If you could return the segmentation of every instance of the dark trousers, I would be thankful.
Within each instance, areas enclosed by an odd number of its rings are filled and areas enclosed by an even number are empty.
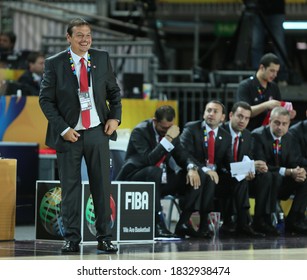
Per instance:
[[[167,184],[161,183],[162,169],[158,167],[154,166],[147,166],[127,178],[130,181],[136,181],[155,182],[155,212],[159,212],[162,210],[161,203],[161,198],[167,195],[185,195],[187,191],[187,187],[185,183],[185,172],[181,171],[177,173],[171,171],[167,173]],[[187,200],[185,198],[181,206],[185,205]]]
[[[270,222],[271,216],[272,213],[276,212],[276,207],[277,199],[276,201],[277,193],[277,185],[273,184],[273,180],[274,174],[270,172],[265,173],[257,174],[255,179],[249,182],[249,186],[250,196],[255,199],[254,221],[258,221],[262,219],[267,220],[267,222]]]
[[[293,202],[290,210],[287,216],[287,222],[292,223],[304,218],[307,205],[307,181],[300,183],[294,181],[292,177],[286,176],[282,176],[276,172],[273,177],[274,179],[273,183],[277,186],[277,200],[286,200],[292,195],[294,195]]]
[[[240,182],[233,178],[228,174],[219,174],[219,182],[216,187],[215,195],[218,201],[218,206],[221,212],[221,216],[226,224],[231,221],[231,216],[234,215],[236,216],[238,226],[242,226],[247,224],[249,220],[248,211],[250,207],[249,200],[248,181],[244,180],[240,181]]]
[[[61,205],[63,221],[65,232],[64,239],[78,243],[81,241],[81,231],[80,227],[81,215],[81,161],[84,155],[89,178],[90,190],[92,196],[94,207],[96,221],[95,222],[97,241],[110,239],[111,235],[110,226],[110,217],[111,213],[110,204],[110,190],[111,186],[110,179],[110,164],[109,141],[109,137],[104,134],[102,125],[85,131],[79,131],[80,136],[78,141],[70,144],[69,150],[65,152],[57,152],[58,167],[62,190],[62,205]]]

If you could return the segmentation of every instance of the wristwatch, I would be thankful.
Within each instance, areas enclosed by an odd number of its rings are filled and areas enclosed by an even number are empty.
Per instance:
[[[198,166],[192,163],[189,163],[187,167],[188,172],[190,170],[198,171],[197,170],[199,169]]]

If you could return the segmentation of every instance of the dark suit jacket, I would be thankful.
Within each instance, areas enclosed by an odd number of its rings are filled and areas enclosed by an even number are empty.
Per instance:
[[[77,78],[72,71],[69,60],[69,56],[67,50],[65,50],[45,60],[45,71],[41,85],[39,100],[41,108],[43,112],[48,120],[48,124],[46,140],[46,145],[59,151],[64,151],[68,149],[69,143],[64,140],[60,134],[68,127],[75,127],[78,121],[80,110],[80,104],[78,96],[78,89],[79,87]],[[91,74],[94,99],[98,115],[103,126],[108,119],[116,119],[121,120],[121,104],[120,89],[117,84],[116,79],[113,72],[108,53],[104,51],[94,49],[90,49],[89,52],[91,56]],[[115,132],[111,137],[112,141],[116,139]]]
[[[174,149],[168,153],[165,149],[161,144],[157,144],[155,134],[153,127],[153,122],[150,118],[150,120],[146,120],[138,124],[133,130],[130,137],[127,149],[126,155],[125,162],[118,176],[117,175],[117,180],[126,180],[136,172],[147,166],[154,166],[165,155],[167,155],[166,159],[166,163],[168,163],[170,157],[172,156],[178,166],[185,170],[186,170],[188,164],[193,162],[188,156],[185,150],[181,145],[178,137],[173,140],[172,143],[174,145]]]
[[[208,158],[207,150],[204,146],[204,130],[202,127],[202,121],[198,121],[188,122],[184,127],[183,131],[180,137],[180,140],[182,144],[187,151],[197,163],[200,168],[206,166],[206,161]],[[231,143],[232,139],[230,134],[226,131],[223,128],[219,127],[217,136],[215,138],[215,163],[217,166],[217,171],[219,172],[226,169],[228,172],[230,168],[230,164],[233,160],[231,150]]]
[[[262,160],[266,162],[270,171],[278,171],[279,169],[281,167],[294,168],[299,165],[299,156],[297,148],[296,150],[295,143],[293,137],[290,133],[286,133],[281,139],[281,156],[279,159],[280,163],[280,167],[279,167],[276,166],[275,161],[273,147],[273,138],[270,132],[270,126],[263,126],[252,131],[253,141],[253,152],[255,160]]]
[[[253,159],[252,146],[252,138],[250,130],[244,129],[241,134],[241,137],[239,138],[238,155],[238,161],[242,161],[242,160],[245,154],[247,156],[251,159]],[[227,122],[221,125],[228,133],[231,133],[229,127],[229,122]]]
[[[298,148],[300,156],[300,164],[298,164],[302,167],[307,167],[307,120],[303,120],[305,121],[300,121],[289,128],[289,133],[293,135],[293,137],[297,144],[296,147]]]
[[[39,95],[40,87],[40,83],[34,80],[32,71],[26,70],[18,80],[22,87],[22,94],[24,95],[33,96],[37,96]]]

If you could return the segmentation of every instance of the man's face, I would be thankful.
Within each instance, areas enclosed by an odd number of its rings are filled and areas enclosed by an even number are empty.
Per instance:
[[[43,57],[38,57],[34,63],[30,63],[30,71],[39,75],[42,75],[43,74],[45,58]]]
[[[5,35],[0,35],[0,49],[5,51],[9,51],[13,49],[13,44],[11,42],[9,37]]]
[[[260,67],[260,78],[265,81],[270,82],[272,82],[276,77],[280,68],[280,65],[272,63],[267,67],[265,68],[262,64]]]
[[[72,51],[77,54],[77,55],[82,56],[86,53],[91,46],[92,42],[91,30],[89,26],[85,25],[81,25],[83,26],[76,26],[72,28],[72,35],[71,37],[68,33],[67,36],[67,41],[70,43]]]
[[[221,105],[220,104],[212,103],[208,103],[206,106],[203,117],[208,126],[209,126],[213,129],[215,129],[220,123],[224,121],[225,117],[225,114],[223,114],[223,109]]]
[[[166,120],[165,119],[161,121],[157,121],[156,119],[153,119],[156,131],[157,131],[160,136],[164,137],[166,134],[166,133],[170,127],[174,125],[174,121],[170,121],[170,122]]]
[[[251,115],[251,111],[249,110],[243,109],[242,107],[238,107],[235,113],[230,112],[229,116],[230,120],[230,123],[232,128],[236,133],[241,132],[246,128],[249,122]]]
[[[278,115],[272,115],[270,119],[270,127],[273,134],[277,137],[281,137],[287,133],[290,123],[290,118],[291,117],[282,115],[276,116]]]

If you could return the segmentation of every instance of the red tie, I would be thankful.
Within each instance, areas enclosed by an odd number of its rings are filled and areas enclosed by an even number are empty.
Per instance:
[[[208,156],[209,164],[214,164],[214,155],[215,145],[214,132],[212,129],[209,133],[208,146]]]
[[[81,65],[80,72],[80,92],[88,92],[88,79],[87,68],[85,67],[84,58],[81,58],[80,61]],[[87,129],[90,127],[90,110],[82,110],[81,113],[82,124],[86,130]]]
[[[237,162],[238,158],[237,159],[238,149],[238,142],[239,138],[237,135],[235,138],[233,149],[233,153],[234,161]]]
[[[279,139],[276,139],[275,142],[274,152],[275,156],[275,162],[276,166],[279,166]]]

